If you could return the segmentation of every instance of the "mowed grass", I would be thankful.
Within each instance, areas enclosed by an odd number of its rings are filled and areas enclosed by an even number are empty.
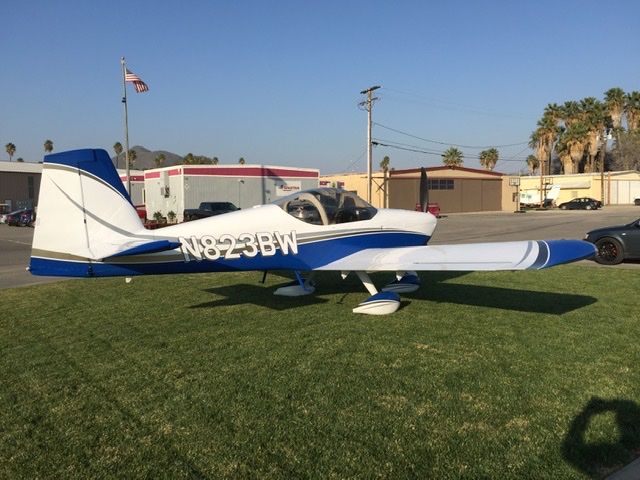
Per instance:
[[[271,293],[287,279],[272,274],[262,286],[259,272],[134,278],[130,285],[119,279],[76,280],[0,292],[0,478],[510,478],[519,479],[600,478],[640,455],[640,271],[568,266],[540,272],[423,274],[423,289],[403,298],[403,308],[393,315],[380,317],[354,315],[350,310],[367,296],[357,279],[322,274],[314,297],[282,298]],[[389,276],[373,276],[380,286]]]

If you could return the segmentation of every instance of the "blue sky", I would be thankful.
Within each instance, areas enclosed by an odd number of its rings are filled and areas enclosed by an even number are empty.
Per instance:
[[[639,28],[640,2],[634,1],[421,1],[391,2],[365,1],[282,2],[246,1],[58,1],[2,0],[3,21],[0,36],[2,111],[0,118],[0,159],[8,160],[4,147],[8,141],[17,145],[16,156],[29,161],[42,160],[44,139],[52,139],[56,151],[89,147],[111,148],[116,141],[123,142],[120,57],[125,55],[128,67],[147,83],[151,91],[138,95],[128,86],[130,143],[152,149],[220,157],[221,163],[236,163],[241,155],[247,162],[320,168],[322,173],[366,170],[366,113],[358,108],[361,89],[381,84],[374,110],[374,137],[382,142],[416,146],[418,150],[440,152],[452,144],[483,146],[525,143],[547,103],[594,96],[601,99],[606,90],[617,85],[627,91],[640,90]],[[386,147],[374,148],[374,167],[388,154],[394,168],[440,165],[441,157]],[[501,159],[496,170],[509,173],[524,167],[526,144],[499,148]],[[477,148],[464,148],[465,166],[478,167]],[[393,129],[445,144],[432,143],[397,133]]]

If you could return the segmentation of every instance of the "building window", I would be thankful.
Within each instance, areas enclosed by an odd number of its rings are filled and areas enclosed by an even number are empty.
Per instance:
[[[454,179],[428,179],[428,190],[454,190]]]
[[[33,176],[29,176],[27,177],[28,183],[28,198],[32,200],[34,199],[34,178]]]

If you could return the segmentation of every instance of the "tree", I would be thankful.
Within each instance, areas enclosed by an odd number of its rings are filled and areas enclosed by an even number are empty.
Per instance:
[[[16,151],[16,146],[12,143],[10,142],[5,145],[6,151],[9,156],[10,160],[11,163],[12,159],[12,158]]]
[[[157,169],[163,166],[164,166],[164,161],[165,163],[166,158],[164,154],[160,154],[156,156],[154,160]]]
[[[390,157],[388,156],[384,156],[383,160],[380,163],[380,167],[382,170],[382,171],[386,173],[389,169],[390,161]]]
[[[539,162],[536,156],[534,155],[529,155],[526,160],[527,166],[528,166],[529,174],[532,175],[535,173],[539,166]]]
[[[622,122],[622,115],[624,111],[625,101],[625,93],[621,88],[615,87],[605,92],[605,106],[612,120],[614,130],[621,128]]]
[[[17,160],[17,162],[21,163],[25,161],[24,160],[22,157],[19,157]]]
[[[627,127],[629,132],[632,133],[639,129],[640,123],[640,91],[634,91],[627,94],[625,98],[625,103],[624,110],[627,122]]]
[[[558,115],[565,110],[561,109],[554,113],[548,107],[542,118],[537,123],[537,129],[531,134],[529,146],[536,151],[536,155],[538,159],[540,167],[543,172],[550,169],[550,156],[554,145],[557,140],[558,133],[560,130],[558,126]]]
[[[491,171],[494,169],[497,162],[499,158],[499,151],[495,148],[491,148],[480,152],[479,156],[480,160],[480,164],[485,168]]]
[[[184,158],[184,164],[187,165],[191,165],[196,163],[195,157],[194,157],[193,153],[188,153]]]
[[[212,164],[214,165],[218,165],[219,161],[218,157],[214,156],[212,159]]]
[[[583,112],[583,120],[587,130],[587,135],[585,149],[587,156],[587,160],[584,168],[584,172],[591,173],[596,171],[595,160],[603,135],[604,130],[606,123],[606,113],[604,104],[593,97],[589,97],[582,100],[581,104]]]
[[[240,157],[238,162],[240,165],[244,165],[245,163],[245,159],[242,157]]]
[[[134,168],[135,161],[137,158],[137,154],[135,150],[131,149],[130,149],[128,153],[129,161],[129,168],[132,169]]]
[[[462,152],[458,149],[454,147],[451,147],[445,151],[442,156],[443,158],[443,164],[450,167],[455,166],[461,166],[463,163],[463,156]]]
[[[51,153],[53,150],[54,146],[52,141],[48,139],[44,141],[44,151],[47,153]]]
[[[564,144],[571,161],[565,163],[563,160],[564,174],[570,174],[577,173],[579,164],[584,155],[588,134],[588,130],[585,124],[581,122],[577,122],[572,124],[562,135],[559,142]]]
[[[619,137],[619,142],[616,142],[612,151],[613,166],[615,170],[640,170],[640,131],[636,130],[632,132],[620,132]]]
[[[120,142],[116,142],[113,146],[114,151],[116,154],[116,168],[118,168],[119,164],[119,159],[120,155],[124,152],[122,144]]]

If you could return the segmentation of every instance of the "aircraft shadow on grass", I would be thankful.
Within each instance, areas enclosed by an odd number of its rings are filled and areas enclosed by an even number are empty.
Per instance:
[[[592,478],[600,478],[620,468],[640,455],[640,408],[636,402],[619,399],[610,400],[593,397],[571,423],[562,445],[562,452],[565,460],[579,470]],[[590,423],[596,416],[609,413],[614,414],[618,435],[617,442],[587,442],[587,433]],[[623,478],[638,478],[629,476]]]
[[[412,300],[424,300],[433,302],[494,308],[513,311],[561,315],[597,302],[594,297],[574,294],[513,289],[475,285],[452,284],[446,281],[466,275],[466,272],[430,272],[422,275],[423,285],[416,293],[403,295],[402,307],[409,306]],[[283,285],[241,284],[228,285],[204,290],[221,298],[191,306],[190,308],[208,308],[248,304],[252,304],[276,310],[286,310],[314,304],[321,304],[330,302],[324,295],[343,294],[338,303],[342,304],[345,296],[352,293],[360,293],[368,295],[354,274],[343,280],[337,279],[335,274],[320,273],[317,277],[318,282],[315,294],[299,297],[281,297],[272,295],[275,288]],[[383,285],[391,279],[388,274],[375,274],[371,276],[377,285]],[[289,278],[288,274],[280,273],[276,275],[284,280]]]

